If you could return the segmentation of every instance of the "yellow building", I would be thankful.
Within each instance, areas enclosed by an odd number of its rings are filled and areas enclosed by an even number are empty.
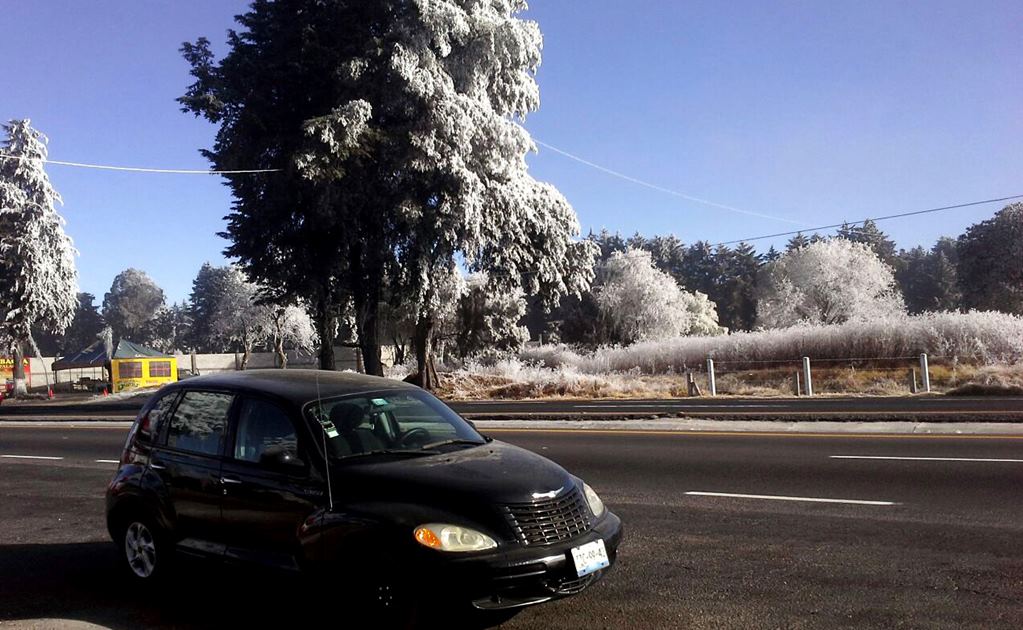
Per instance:
[[[116,349],[106,347],[102,341],[98,341],[77,353],[60,359],[53,364],[54,372],[69,370],[72,374],[71,381],[76,370],[79,374],[79,382],[87,380],[94,391],[98,391],[100,386],[106,389],[108,381],[113,392],[118,392],[142,388],[155,387],[178,380],[178,374],[176,360],[173,356],[165,355],[153,349],[122,339],[117,344]],[[104,377],[100,382],[90,378],[82,379],[82,370],[106,370],[109,381]]]
[[[116,358],[111,360],[112,379],[114,392],[157,386],[178,380],[176,358],[168,356],[156,356],[158,357]]]

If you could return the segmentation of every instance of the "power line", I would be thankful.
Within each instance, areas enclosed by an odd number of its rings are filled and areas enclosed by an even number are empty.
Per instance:
[[[746,210],[703,199],[647,182],[600,165],[534,138],[535,143],[556,153],[590,167],[623,180],[699,204],[751,216],[789,223],[796,225],[805,225],[805,223],[781,217]]]
[[[734,240],[717,243],[715,247],[754,241],[785,236],[790,236],[804,233],[837,228],[848,225],[853,226],[870,221],[875,222],[904,217],[919,215],[992,203],[1008,201],[1023,198],[1023,194],[971,202],[921,210],[868,218],[850,222],[846,221],[841,223],[815,227],[802,230],[784,232]]]
[[[269,173],[280,172],[284,169],[254,169],[232,170],[208,170],[186,169],[167,169],[102,165],[45,159],[41,159],[43,163],[65,166],[93,169],[114,171],[171,174],[227,175]],[[0,154],[0,159],[6,159],[24,161],[38,159],[6,154]]]

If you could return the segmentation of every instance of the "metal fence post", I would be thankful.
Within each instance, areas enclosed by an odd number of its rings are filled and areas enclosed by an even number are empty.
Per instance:
[[[928,365],[928,358],[926,353],[922,353],[920,356],[920,364],[922,384],[923,391],[927,393],[931,392]]]
[[[803,370],[804,390],[806,396],[813,396],[813,392],[811,376],[810,360],[809,357],[802,357]]]
[[[714,362],[712,358],[708,358],[707,361],[708,383],[708,390],[709,396],[716,396],[716,382],[715,377]]]

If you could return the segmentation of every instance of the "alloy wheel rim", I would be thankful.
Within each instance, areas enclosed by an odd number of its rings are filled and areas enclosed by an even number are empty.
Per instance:
[[[133,522],[126,531],[124,542],[126,558],[129,566],[135,575],[142,578],[148,578],[153,574],[156,564],[156,553],[155,544],[152,534],[145,524],[138,522]]]

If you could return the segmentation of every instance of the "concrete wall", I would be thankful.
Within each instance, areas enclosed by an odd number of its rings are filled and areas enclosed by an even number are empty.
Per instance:
[[[219,354],[195,354],[195,368],[199,374],[209,374],[239,369],[242,358],[242,353],[223,353]],[[51,370],[55,357],[44,357],[41,362],[38,358],[30,358],[31,378],[31,390],[38,392],[45,391],[47,371],[52,384],[55,378]],[[56,375],[58,390],[69,390],[71,381],[77,381],[83,377],[101,380],[105,376],[103,368],[84,368],[86,369],[63,370]],[[358,359],[359,354],[355,348],[345,347],[335,347],[336,366],[338,370],[347,370],[358,371],[361,366]],[[288,351],[288,368],[314,368],[317,364],[316,354]],[[253,369],[278,367],[276,354],[270,352],[256,352],[251,354],[247,367]],[[175,354],[179,372],[188,372],[192,370],[192,354]],[[393,347],[382,347],[382,357],[385,365],[391,365],[393,361]]]

